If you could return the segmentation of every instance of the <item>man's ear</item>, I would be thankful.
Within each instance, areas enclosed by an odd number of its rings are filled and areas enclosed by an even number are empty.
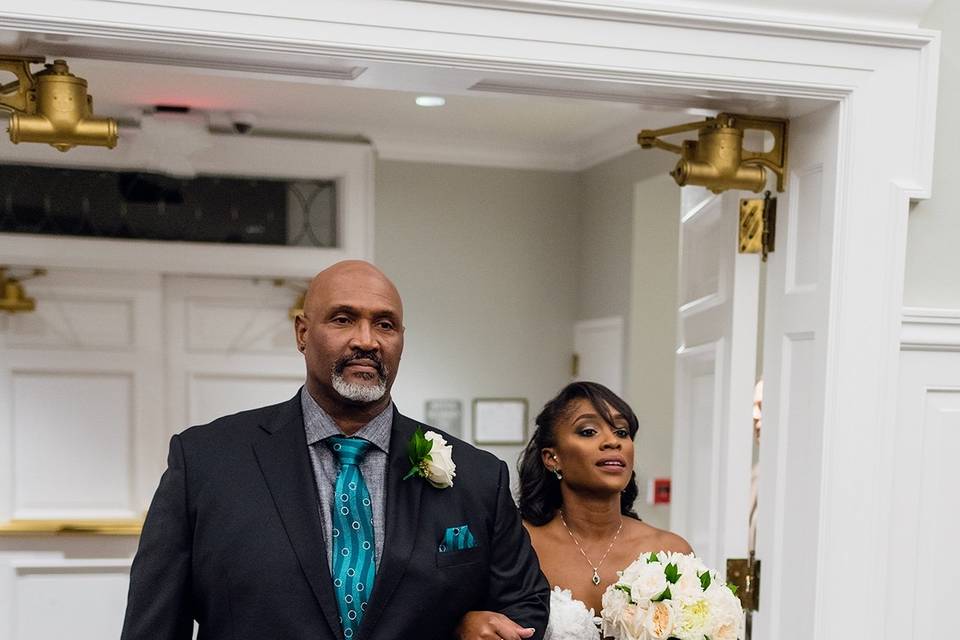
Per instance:
[[[295,338],[298,350],[302,352],[305,351],[307,324],[303,315],[304,314],[299,314],[295,317],[294,324]]]

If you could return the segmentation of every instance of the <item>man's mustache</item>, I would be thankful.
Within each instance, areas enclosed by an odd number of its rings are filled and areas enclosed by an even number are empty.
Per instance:
[[[357,350],[352,354],[341,358],[335,363],[334,370],[337,375],[342,375],[346,367],[352,362],[358,360],[366,360],[373,363],[381,379],[386,379],[387,375],[387,370],[382,361],[378,353],[374,351],[367,351]]]

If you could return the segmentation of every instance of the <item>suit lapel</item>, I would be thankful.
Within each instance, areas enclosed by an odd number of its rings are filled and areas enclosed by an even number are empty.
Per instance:
[[[358,634],[360,638],[371,638],[381,614],[404,574],[412,552],[418,528],[421,494],[425,481],[415,477],[404,481],[403,477],[411,466],[407,454],[407,445],[418,424],[395,411],[390,440],[386,484],[386,508],[384,548],[383,557],[378,564],[375,582],[368,609],[364,617]]]
[[[304,427],[299,395],[280,406],[275,418],[260,427],[268,434],[254,444],[255,453],[261,470],[301,567],[335,637],[342,637],[331,577],[327,563],[326,544],[319,515],[317,489],[311,466]]]

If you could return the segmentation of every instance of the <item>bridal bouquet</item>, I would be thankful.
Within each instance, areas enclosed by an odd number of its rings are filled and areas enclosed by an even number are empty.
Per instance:
[[[618,581],[606,589],[602,598],[601,629],[604,638],[611,637],[618,640],[741,640],[743,633],[743,614],[740,603],[735,594],[735,587],[725,584],[696,555],[662,552],[643,555],[621,572]]]

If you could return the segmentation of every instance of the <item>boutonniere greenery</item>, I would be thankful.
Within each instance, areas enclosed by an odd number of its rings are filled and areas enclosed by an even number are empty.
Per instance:
[[[445,488],[453,486],[453,479],[456,474],[456,466],[452,458],[452,448],[439,433],[431,431],[424,432],[419,425],[407,445],[408,457],[412,466],[403,479],[414,477],[422,477],[435,488]]]

